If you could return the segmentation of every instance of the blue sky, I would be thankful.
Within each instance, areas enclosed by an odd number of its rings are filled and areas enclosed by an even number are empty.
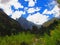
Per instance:
[[[45,9],[49,10],[50,11],[54,8],[55,5],[53,5],[52,4],[49,7],[48,4],[52,2],[52,0],[44,0],[42,1],[42,0],[38,0],[36,1],[37,3],[35,3],[35,5],[32,8],[41,7],[41,10],[39,10],[39,11],[41,14],[44,12]],[[31,7],[28,6],[28,1],[27,2],[23,0],[18,0],[19,3],[21,3],[21,5],[23,5],[24,6],[24,8],[18,8],[18,9],[15,9],[13,5],[11,6],[11,8],[13,11],[20,10],[20,11],[22,10],[23,12],[25,7],[31,8]],[[29,13],[27,11],[26,14],[22,15],[22,17],[26,18],[28,16]],[[50,18],[51,18],[51,15]],[[35,0],[34,0],[35,1]]]
[[[0,7],[1,8],[2,8],[7,15],[10,16],[11,16],[11,18],[15,19],[15,20],[20,18],[21,17],[22,17],[31,22],[35,22],[34,23],[39,25],[42,24],[47,21],[53,18],[54,17],[59,17],[59,9],[57,4],[56,6],[56,2],[53,0],[10,0],[8,4],[8,2],[2,4],[1,2]],[[38,22],[40,23],[37,23]]]

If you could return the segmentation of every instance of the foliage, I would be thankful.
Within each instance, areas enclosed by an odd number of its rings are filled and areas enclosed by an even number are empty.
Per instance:
[[[0,45],[60,45],[60,20],[55,19],[51,22],[52,21],[47,22],[42,26],[40,26],[42,27],[38,29],[36,26],[33,26],[32,30],[29,29],[27,30],[24,29],[24,31],[22,28],[17,21],[14,20],[10,18],[4,13],[4,15],[1,11],[0,13]],[[22,29],[23,31],[21,31]],[[47,26],[47,24],[48,24],[48,25]],[[18,34],[15,34],[16,33]],[[2,35],[3,35],[3,36],[2,37]]]
[[[60,0],[58,0],[57,1],[60,5]]]
[[[20,31],[22,30],[22,28],[17,21],[14,20],[8,16],[7,17],[7,13],[6,15],[0,8],[0,36],[9,35],[13,34],[11,33],[15,34]]]
[[[3,37],[0,36],[0,45],[60,45],[60,21],[58,21],[58,25],[56,25],[56,27],[52,30],[50,31],[50,35],[49,35],[46,33],[44,33],[44,36],[42,36],[37,34],[36,36],[36,34],[33,34],[28,31],[29,32],[20,32],[19,34],[15,35],[7,36],[9,35],[7,35]],[[37,36],[37,35],[38,35],[38,38]],[[35,29],[35,28],[34,27],[34,29]]]

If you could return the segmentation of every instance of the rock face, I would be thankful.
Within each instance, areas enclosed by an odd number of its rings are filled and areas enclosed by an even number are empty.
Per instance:
[[[0,8],[0,35],[6,35],[6,34],[10,35],[12,33],[17,33],[22,30],[22,28],[18,22],[13,19],[11,19],[8,15],[7,17],[7,13],[6,15]]]
[[[30,22],[24,18],[22,17],[18,19],[18,21],[24,29],[32,29],[32,26],[36,26],[34,23]]]

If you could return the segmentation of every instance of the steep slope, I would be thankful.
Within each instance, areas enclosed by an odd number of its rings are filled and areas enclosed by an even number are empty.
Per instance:
[[[6,35],[6,34],[10,35],[11,33],[15,33],[13,34],[17,33],[22,30],[22,28],[18,22],[12,19],[8,16],[7,17],[7,13],[6,15],[0,8],[0,35]]]
[[[47,27],[54,23],[58,23],[56,22],[60,19],[56,18],[54,18],[48,21],[43,24],[43,27]]]
[[[32,25],[33,27],[35,24],[31,22],[30,22],[24,18],[22,17],[21,16],[18,20],[18,21],[24,29],[32,29]]]

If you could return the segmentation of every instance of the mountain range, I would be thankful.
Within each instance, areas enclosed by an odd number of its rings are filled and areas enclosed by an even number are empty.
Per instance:
[[[17,21],[8,16],[4,11],[0,9],[0,35],[6,35],[7,33],[8,35],[15,34],[22,31],[23,30],[29,29],[32,30],[34,28],[35,29],[35,27],[34,26],[38,27],[39,29],[41,29],[41,27],[44,27],[44,30],[45,30],[45,27],[47,29],[47,28],[51,28],[51,25],[54,25],[57,24],[58,19],[54,18],[44,23],[43,25],[37,25],[33,23],[26,20],[25,18],[23,18],[23,17],[19,18]],[[60,20],[60,19],[59,19]],[[42,29],[43,29],[43,28]],[[37,29],[36,29],[37,30]]]

